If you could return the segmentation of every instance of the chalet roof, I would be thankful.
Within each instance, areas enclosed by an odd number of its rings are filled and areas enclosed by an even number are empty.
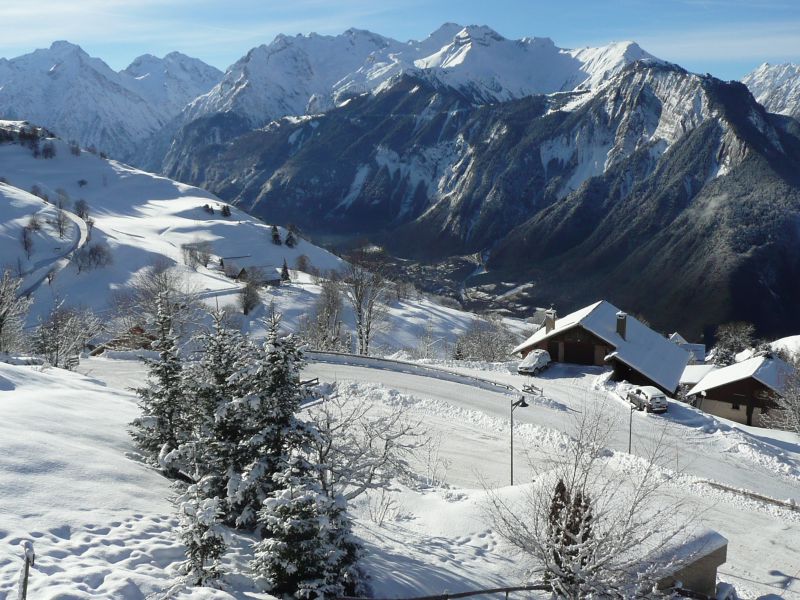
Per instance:
[[[693,365],[687,365],[680,379],[680,384],[691,385],[695,385],[698,383],[711,372],[719,368],[715,365],[711,364],[695,364]]]
[[[624,340],[616,331],[617,313],[621,311],[609,302],[602,300],[556,320],[554,329],[548,333],[545,328],[540,329],[524,342],[514,349],[514,353],[525,350],[540,342],[562,333],[571,328],[579,326],[605,341],[615,349],[606,359],[617,359],[648,378],[666,390],[675,390],[689,358],[688,352],[631,316],[627,315],[626,336]]]
[[[779,394],[784,391],[787,378],[791,375],[792,367],[783,360],[766,356],[758,356],[710,372],[696,385],[689,391],[688,395],[693,395],[745,379],[752,378]]]

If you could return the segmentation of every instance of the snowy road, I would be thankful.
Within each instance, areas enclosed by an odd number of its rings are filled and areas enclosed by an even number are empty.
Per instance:
[[[632,421],[633,453],[642,455],[652,448],[666,427],[665,467],[720,482],[736,488],[747,489],[779,499],[794,498],[800,502],[800,456],[794,451],[763,442],[738,430],[707,432],[708,419],[685,407],[672,403],[669,417],[634,412]],[[604,401],[605,393],[593,390],[591,385],[597,373],[577,367],[559,365],[548,371],[547,378],[537,378],[537,385],[542,385],[547,396],[557,401],[556,408],[535,404],[528,408],[515,411],[515,422],[530,423],[569,432],[577,415],[585,408],[586,402],[603,401],[613,416],[615,426],[607,445],[614,450],[627,450],[630,412],[627,404],[612,398]],[[306,366],[303,376],[318,377],[323,381],[350,381],[373,382],[417,396],[446,402],[464,408],[480,411],[496,418],[508,419],[510,400],[509,396],[455,383],[404,373],[360,367],[316,363]]]
[[[45,279],[50,271],[58,272],[70,264],[70,258],[73,253],[84,247],[88,240],[88,227],[86,221],[70,211],[63,210],[65,217],[74,223],[78,231],[78,239],[73,242],[56,257],[41,265],[37,265],[30,273],[26,273],[26,285],[19,295],[27,295],[35,291]]]

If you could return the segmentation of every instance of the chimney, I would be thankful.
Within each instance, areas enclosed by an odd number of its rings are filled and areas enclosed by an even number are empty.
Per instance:
[[[627,320],[627,315],[624,311],[620,311],[616,313],[617,320],[616,323],[616,331],[623,340],[627,339],[626,338]]]
[[[545,312],[545,319],[544,321],[546,333],[550,333],[555,327],[555,323],[557,318],[556,310],[552,307]]]

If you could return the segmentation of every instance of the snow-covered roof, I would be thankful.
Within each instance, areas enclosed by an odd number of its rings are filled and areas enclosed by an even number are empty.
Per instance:
[[[758,356],[710,372],[696,385],[689,391],[689,395],[694,395],[715,388],[752,377],[778,394],[783,392],[787,378],[791,375],[792,367],[781,359],[764,356]]]
[[[776,351],[783,350],[800,358],[800,335],[795,335],[776,340],[770,344],[771,348]]]
[[[707,375],[712,371],[718,368],[716,365],[710,364],[699,364],[695,365],[687,365],[680,379],[680,383],[684,385],[695,385],[698,383]]]
[[[686,339],[679,333],[675,332],[670,335],[668,339],[673,342],[680,345],[686,344],[688,343]]]
[[[554,329],[549,332],[542,328],[513,350],[513,354],[525,350],[538,343],[574,327],[579,326],[595,335],[616,349],[606,358],[619,360],[665,389],[675,390],[689,358],[688,352],[631,316],[627,315],[626,335],[625,340],[616,332],[617,314],[621,311],[609,302],[602,300],[556,320]]]

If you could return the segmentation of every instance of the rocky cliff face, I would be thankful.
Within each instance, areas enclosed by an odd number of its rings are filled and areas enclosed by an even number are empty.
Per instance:
[[[800,118],[800,65],[788,63],[776,65],[765,63],[747,75],[743,80],[755,97],[768,111],[793,117]]]
[[[708,324],[744,317],[770,329],[793,317],[788,304],[796,274],[791,252],[796,246],[798,137],[796,122],[767,113],[742,85],[690,74],[680,68],[646,61],[630,65],[591,92],[533,96],[494,105],[474,106],[473,96],[431,77],[401,76],[375,94],[358,97],[324,115],[281,119],[259,130],[227,138],[221,117],[214,117],[191,132],[206,144],[200,155],[192,151],[196,143],[174,144],[167,164],[169,175],[201,184],[259,215],[322,233],[368,234],[402,255],[424,260],[480,251],[490,253],[489,271],[478,280],[533,283],[532,303],[566,302],[568,308],[604,296],[665,324],[684,323],[696,334]],[[683,314],[695,299],[705,308],[688,318]]]

